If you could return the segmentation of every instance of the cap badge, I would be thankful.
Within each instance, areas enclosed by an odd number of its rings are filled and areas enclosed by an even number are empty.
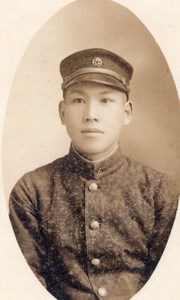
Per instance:
[[[121,80],[124,85],[126,84],[126,81],[125,77],[122,77]]]
[[[92,66],[95,67],[99,67],[97,68],[101,67],[102,63],[102,59],[98,57],[95,57],[92,61]]]

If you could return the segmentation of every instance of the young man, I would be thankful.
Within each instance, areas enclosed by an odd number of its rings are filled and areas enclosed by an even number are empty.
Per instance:
[[[72,141],[69,154],[47,165],[28,173],[21,178],[12,191],[10,199],[10,218],[19,244],[28,263],[38,278],[44,285],[57,299],[68,300],[95,300],[99,299],[118,300],[126,300],[131,298],[146,282],[154,270],[161,256],[167,242],[173,223],[177,208],[178,194],[173,183],[164,175],[134,161],[121,154],[118,143],[122,127],[131,121],[132,105],[129,99],[129,82],[132,76],[133,70],[132,66],[119,56],[109,51],[101,49],[88,49],[72,54],[61,62],[60,69],[63,80],[62,86],[64,98],[59,107],[60,117]]]

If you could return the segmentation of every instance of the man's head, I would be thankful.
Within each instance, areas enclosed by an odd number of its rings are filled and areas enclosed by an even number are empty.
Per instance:
[[[64,99],[60,104],[60,115],[62,123],[66,125],[67,131],[75,148],[88,158],[92,160],[96,160],[102,158],[113,150],[117,145],[122,127],[130,122],[131,118],[132,107],[129,98],[129,82],[132,76],[133,68],[125,60],[113,53],[102,49],[88,49],[76,53],[66,58],[61,62],[60,69],[63,80],[62,86]]]

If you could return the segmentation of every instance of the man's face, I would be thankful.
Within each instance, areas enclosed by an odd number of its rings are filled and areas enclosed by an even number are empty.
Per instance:
[[[86,157],[92,160],[96,160],[102,158],[113,150],[117,145],[122,128],[124,124],[129,124],[131,117],[131,103],[127,101],[125,93],[102,84],[94,83],[84,83],[75,84],[67,88],[64,101],[60,101],[60,115],[62,123],[66,126],[69,135],[75,148]]]

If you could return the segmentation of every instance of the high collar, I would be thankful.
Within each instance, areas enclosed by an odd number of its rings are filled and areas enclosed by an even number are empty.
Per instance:
[[[109,157],[97,163],[92,162],[90,161],[86,161],[77,154],[74,150],[72,146],[71,145],[69,153],[66,157],[66,165],[65,167],[72,172],[78,174],[86,179],[90,180],[91,179],[99,179],[104,176],[114,172],[115,171],[122,165],[126,157],[122,155],[119,148]]]

